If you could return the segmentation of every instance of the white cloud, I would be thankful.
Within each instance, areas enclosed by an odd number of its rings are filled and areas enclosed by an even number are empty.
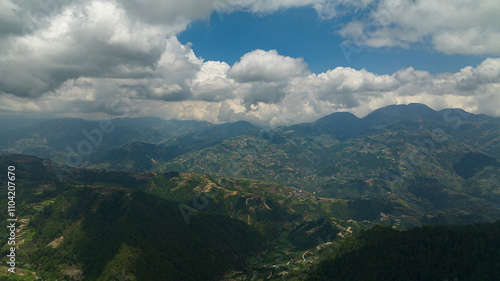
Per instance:
[[[22,32],[22,24],[23,26],[22,20],[15,14],[19,12],[20,8],[14,3],[10,0],[5,0],[0,2],[0,37],[7,35],[10,33],[16,33],[18,34]]]
[[[422,0],[418,1],[400,0],[381,0],[375,9],[370,10],[366,18],[348,23],[338,32],[343,36],[349,39],[350,43],[359,46],[382,47],[389,47],[398,46],[407,48],[412,45],[429,43],[433,48],[446,54],[500,55],[500,12],[500,2],[496,0],[471,1],[465,0]]]
[[[217,123],[244,120],[264,125],[277,126],[312,121],[336,111],[350,111],[362,116],[379,107],[397,103],[422,102],[436,109],[461,107],[472,112],[500,116],[498,105],[500,101],[500,58],[488,58],[476,67],[468,66],[455,73],[442,73],[433,75],[428,72],[409,68],[400,70],[391,75],[378,75],[362,69],[358,70],[346,67],[340,67],[318,74],[300,71],[298,75],[279,78],[277,82],[269,82],[265,76],[250,82],[238,82],[229,76],[230,67],[225,62],[201,61],[189,47],[182,44],[174,37],[167,40],[165,50],[150,77],[106,78],[90,77],[67,80],[58,90],[58,95],[44,95],[36,99],[23,98],[5,94],[0,96],[0,110],[53,113],[68,116],[91,116],[100,118],[104,115],[153,116],[168,118],[205,120]]]
[[[329,102],[333,104],[338,108],[352,108],[358,106],[361,100],[367,97],[376,96],[389,91],[396,89],[397,85],[397,81],[393,78],[387,75],[380,76],[363,70],[357,70],[351,68],[339,67],[317,75],[313,74],[306,77],[295,78],[290,84],[288,90],[293,93],[299,94],[300,93],[315,97],[320,100]]]
[[[281,55],[275,50],[266,51],[262,50],[255,50],[242,56],[239,62],[236,62],[227,72],[227,77],[233,80],[238,84],[236,88],[235,97],[243,99],[247,106],[261,102],[268,103],[275,103],[279,101],[286,95],[285,88],[291,79],[298,77],[303,77],[310,74],[308,67],[302,58],[293,58]]]
[[[330,0],[326,1],[318,1],[319,3],[314,4],[314,8],[318,14],[321,19],[331,19],[335,17],[340,16],[348,12],[344,10],[352,10],[349,12],[355,12],[360,9],[364,9],[374,1],[372,0],[361,0],[357,1],[347,0]]]
[[[235,81],[227,78],[227,73],[230,67],[227,63],[215,61],[206,61],[196,75],[195,79],[192,80],[191,90],[195,99],[217,101],[221,101],[232,97],[235,93],[237,85]]]
[[[314,4],[323,3],[327,0],[219,0],[219,3],[227,4],[230,8],[235,9],[235,8],[249,10],[253,12],[260,13],[268,13],[283,9],[295,7],[308,6],[313,6]]]
[[[369,18],[351,22],[340,31],[343,36],[372,47],[395,46],[410,47],[428,40],[437,50],[448,53],[498,54],[499,46],[498,1],[482,1],[479,5],[461,1],[416,1],[384,0],[380,1],[314,0],[261,0],[167,1],[151,0],[139,2],[130,0],[100,1],[87,0],[34,2],[26,0],[15,1],[5,0],[0,5],[0,111],[38,113],[99,118],[118,115],[207,120],[213,122],[244,120],[273,126],[312,121],[335,111],[348,110],[363,115],[378,107],[395,103],[423,102],[435,108],[460,107],[476,112],[500,116],[500,58],[489,58],[477,66],[468,66],[456,73],[433,74],[412,68],[402,69],[391,75],[382,75],[346,67],[338,67],[319,74],[311,73],[304,59],[280,55],[277,50],[255,50],[245,54],[232,67],[225,62],[202,60],[190,47],[179,42],[175,35],[184,30],[192,20],[207,17],[215,9],[225,11],[238,9],[261,13],[267,13],[286,8],[302,6],[314,7],[321,18],[330,18],[346,11],[370,9]]]
[[[66,7],[60,13],[41,24],[35,32],[14,38],[12,47],[6,51],[1,47],[6,54],[0,57],[0,88],[5,92],[20,96],[38,97],[47,92],[56,91],[66,80],[82,77],[127,77],[140,75],[144,73],[144,68],[151,66],[157,61],[165,48],[165,41],[160,39],[162,33],[160,28],[135,21],[127,16],[126,12],[110,2],[99,2],[95,1],[80,7],[75,5]]]
[[[255,50],[241,57],[240,61],[234,64],[229,71],[228,76],[241,83],[260,81],[267,82],[275,82],[287,80],[295,76],[303,75],[309,72],[307,64],[303,60],[302,58],[293,58],[279,55],[276,50],[265,51],[263,50]]]

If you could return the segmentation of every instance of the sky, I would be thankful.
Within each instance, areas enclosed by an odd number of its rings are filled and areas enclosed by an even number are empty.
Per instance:
[[[361,117],[378,108],[392,104],[423,103],[436,110],[447,108],[461,108],[470,112],[500,117],[500,0],[361,0],[357,1],[339,0],[106,0],[40,0],[0,0],[0,115],[33,117],[44,116],[94,119],[151,116],[167,119],[198,120],[221,123],[243,120],[262,125],[277,126],[314,121],[333,112],[348,111]]]

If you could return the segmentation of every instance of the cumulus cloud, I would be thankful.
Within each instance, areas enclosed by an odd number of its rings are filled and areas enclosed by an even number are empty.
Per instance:
[[[181,95],[188,96],[187,89],[192,85],[187,85],[185,80],[192,78],[195,72],[187,73],[189,68],[199,68],[201,64],[186,64],[179,66],[186,56],[182,52],[172,51],[168,44],[175,45],[174,41],[164,40],[165,37],[173,37],[184,29],[194,19],[206,17],[218,6],[228,6],[235,3],[220,1],[157,1],[153,0],[145,1],[120,0],[116,1],[46,1],[36,2],[23,0],[16,2],[6,0],[1,3],[0,52],[0,91],[18,96],[35,98],[47,93],[55,92],[64,82],[81,77],[121,78],[144,77],[152,70],[169,75],[165,88],[152,89],[148,94],[164,99],[181,99]],[[245,1],[235,4],[247,8],[261,6],[259,2]],[[296,4],[290,3],[283,6],[308,4],[299,0]],[[299,59],[285,58],[283,62],[300,61]],[[281,58],[275,54],[275,62]],[[173,82],[175,76],[179,81]],[[178,66],[184,69],[178,71]]]
[[[348,67],[339,67],[318,75],[314,74],[308,76],[303,79],[298,78],[293,81],[293,90],[305,91],[316,94],[319,99],[333,102],[348,107],[355,107],[358,103],[358,99],[353,99],[354,95],[360,96],[371,96],[390,91],[395,89],[397,85],[397,80],[386,75],[381,76],[368,72],[364,69],[358,71]]]
[[[368,18],[349,23],[339,31],[344,36],[373,47],[392,46],[408,47],[427,40],[438,50],[447,53],[498,54],[498,2],[485,0],[475,7],[463,2],[468,11],[461,10],[456,1],[420,1],[384,0],[380,1],[314,0],[224,0],[204,1],[192,0],[144,1],[122,0],[108,1],[80,0],[76,1],[52,0],[35,2],[4,0],[0,4],[0,112],[50,113],[62,116],[101,118],[108,116],[155,116],[167,119],[197,119],[218,123],[242,120],[275,126],[312,121],[332,112],[348,110],[361,116],[381,106],[397,103],[423,102],[436,109],[447,107],[461,107],[470,111],[500,116],[500,58],[488,58],[479,65],[466,67],[455,73],[434,74],[412,68],[402,69],[391,75],[380,75],[364,70],[339,67],[320,73],[311,73],[304,59],[280,55],[277,50],[255,50],[245,54],[232,66],[222,61],[206,61],[197,56],[189,44],[182,44],[175,35],[186,29],[192,20],[207,17],[214,10],[224,11],[243,10],[259,13],[267,13],[291,7],[308,6],[317,10],[319,17],[326,19],[339,15],[343,11],[369,9]]]
[[[55,16],[47,20],[34,32],[11,39],[10,49],[4,51],[4,55],[0,57],[0,90],[19,96],[37,97],[47,92],[56,91],[66,80],[82,77],[136,77],[144,74],[144,69],[156,63],[165,49],[165,41],[161,39],[162,32],[160,28],[135,21],[127,16],[127,12],[111,2],[101,2],[96,1],[88,3],[84,6],[68,6]]]
[[[391,47],[396,46],[408,48],[413,45],[429,43],[431,47],[446,54],[500,55],[500,18],[496,15],[500,14],[500,2],[495,0],[472,1],[462,0],[443,0],[439,1],[431,0],[412,1],[406,0],[381,0],[375,8],[369,10],[365,18],[348,23],[338,32],[348,39],[350,44],[354,44],[358,46],[381,47]]]
[[[221,101],[236,95],[237,82],[227,77],[227,73],[230,67],[227,63],[216,61],[207,61],[202,65],[191,85],[191,89],[194,99],[213,101]]]
[[[328,0],[219,0],[215,3],[224,8],[220,10],[227,10],[242,9],[247,10],[258,13],[268,13],[283,9],[295,7],[307,6],[311,6],[319,3],[323,3]]]
[[[279,55],[276,50],[265,51],[263,50],[255,50],[241,57],[240,61],[235,63],[231,68],[228,73],[230,77],[241,83],[259,81],[270,82],[274,82],[286,80],[296,76],[308,73],[308,67],[301,57],[298,59]]]
[[[284,90],[290,80],[296,77],[302,77],[308,75],[310,72],[307,65],[302,58],[293,58],[281,55],[275,50],[266,51],[262,50],[255,50],[242,56],[239,62],[237,62],[227,71],[227,77],[232,79],[240,85],[237,92],[237,97],[242,98],[247,105],[255,104],[259,102],[270,103],[275,103],[281,100],[287,94]]]
[[[22,25],[23,27],[22,19],[16,15],[19,11],[19,6],[9,0],[0,2],[0,38],[9,34],[20,34],[22,31]]]
[[[197,60],[192,50],[172,39],[180,50],[184,50],[185,59],[181,61],[162,59],[157,69],[170,68],[191,73],[191,78],[183,82],[176,81],[182,77],[169,76],[172,72],[159,72],[147,79],[81,78],[70,80],[62,85],[59,95],[45,95],[35,100],[5,95],[0,96],[0,109],[31,112],[51,112],[65,114],[69,111],[74,115],[86,116],[92,113],[119,116],[155,116],[168,119],[188,119],[205,120],[216,123],[244,120],[263,125],[278,126],[313,121],[325,115],[338,111],[349,111],[362,116],[377,108],[391,104],[417,102],[424,103],[436,109],[460,107],[472,112],[500,116],[498,105],[500,101],[500,58],[489,58],[476,67],[468,66],[455,73],[442,73],[433,75],[428,72],[409,68],[400,70],[391,75],[378,75],[362,69],[358,70],[346,67],[340,67],[318,74],[297,75],[283,82],[268,82],[264,81],[238,82],[228,76],[229,65],[221,62]],[[175,98],[169,97],[173,93],[183,93]],[[278,94],[279,99],[271,97]]]
[[[315,3],[313,7],[316,11],[321,19],[329,19],[346,14],[346,10],[350,10],[351,12],[355,12],[359,10],[363,9],[367,7],[375,1],[371,0],[361,0],[357,1],[347,0],[329,0],[327,1],[319,1],[319,3]]]

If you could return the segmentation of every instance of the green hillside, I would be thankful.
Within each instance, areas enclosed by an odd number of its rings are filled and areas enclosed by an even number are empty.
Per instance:
[[[369,230],[362,231],[344,241],[327,255],[327,258],[309,273],[293,278],[289,276],[290,280],[348,280],[404,280],[413,281],[420,280],[431,281],[454,280],[498,280],[500,273],[500,220],[495,223],[451,227],[447,226],[433,227],[428,226],[404,231],[399,231],[386,227],[375,227]]]
[[[218,215],[202,214],[192,218],[192,222],[188,226],[179,214],[177,204],[164,201],[140,192],[95,187],[97,188],[79,188],[64,193],[56,198],[54,202],[31,220],[28,226],[34,233],[32,240],[37,250],[28,254],[26,261],[46,278],[59,279],[66,269],[75,266],[80,267],[86,280],[108,280],[117,272],[121,274],[123,268],[128,276],[133,276],[138,280],[153,280],[160,276],[164,276],[166,280],[216,280],[230,268],[244,265],[246,256],[256,251],[264,245],[265,239],[254,229],[239,221]],[[63,236],[62,242],[56,247],[51,247],[50,243]],[[191,271],[195,264],[197,271]]]
[[[157,280],[160,275],[169,280],[217,280],[230,269],[245,267],[247,257],[260,251],[268,244],[271,238],[260,233],[258,229],[242,221],[214,212],[200,212],[186,220],[179,208],[180,203],[159,198],[141,191],[122,187],[110,173],[107,182],[96,176],[99,181],[90,182],[90,176],[85,183],[74,181],[82,172],[88,175],[93,172],[100,176],[101,171],[71,169],[75,178],[61,182],[55,181],[56,175],[50,172],[45,173],[46,177],[39,180],[24,177],[27,168],[32,168],[34,173],[43,171],[46,167],[41,159],[19,155],[1,156],[0,166],[5,169],[5,164],[18,166],[16,190],[18,225],[17,248],[17,270],[30,278],[41,277],[45,280],[108,280],[122,274],[136,280]],[[7,236],[4,229],[2,233],[2,260],[8,253]],[[0,203],[6,205],[7,195],[4,189]],[[5,213],[0,216],[5,220]],[[192,271],[193,266],[198,269]]]
[[[421,105],[382,108],[362,119],[346,113],[330,115],[313,123],[276,129],[266,138],[256,135],[246,135],[184,154],[159,167],[157,171],[182,171],[219,174],[228,177],[245,177],[297,187],[322,197],[352,199],[357,198],[369,198],[398,203],[420,215],[422,223],[450,223],[488,221],[500,218],[500,167],[497,152],[490,148],[500,146],[500,123],[495,119],[468,114],[457,123],[454,115],[434,111]]]
[[[192,121],[168,121],[152,118],[112,119],[117,130],[105,135],[102,143],[94,147],[92,153],[81,158],[80,168],[69,167],[64,152],[66,146],[76,146],[84,130],[91,130],[98,122],[75,119],[64,119],[22,122],[17,130],[7,122],[0,123],[9,133],[0,137],[1,151],[25,153],[0,155],[0,169],[4,171],[11,165],[16,166],[16,213],[18,217],[17,275],[9,275],[4,264],[0,280],[155,280],[334,280],[451,280],[494,280],[498,251],[498,224],[465,225],[500,220],[500,123],[498,119],[457,110],[435,111],[423,105],[411,104],[382,108],[362,118],[346,113],[336,113],[311,123],[265,130],[246,122],[215,125]],[[6,228],[0,235],[4,263],[9,252],[8,234]],[[7,206],[7,192],[4,188],[0,193],[0,205]],[[463,225],[452,227],[428,227],[435,224]],[[7,212],[0,212],[0,219],[6,221]],[[7,177],[0,177],[0,184],[6,185]],[[474,264],[467,255],[482,262]],[[408,255],[417,256],[415,262]]]
[[[284,265],[300,256],[304,251],[300,243],[285,237],[303,222],[318,220],[328,215],[345,214],[343,207],[354,214],[358,212],[358,208],[348,208],[349,202],[331,202],[294,188],[247,179],[232,179],[196,174],[172,173],[159,174],[151,173],[144,174],[73,168],[55,166],[52,162],[25,155],[5,155],[0,157],[0,168],[6,169],[8,165],[16,166],[20,225],[18,270],[28,278],[42,277],[46,280],[81,280],[108,280],[116,275],[132,276],[139,280],[154,280],[159,276],[165,276],[169,280],[217,280],[231,269],[243,270],[251,268],[267,274],[266,261],[280,255]],[[365,225],[336,219],[330,233],[324,238],[328,241],[342,233],[348,236],[347,226],[358,228]],[[324,233],[310,232],[302,238],[312,241],[311,247],[322,244],[316,238]],[[7,236],[3,235],[3,252],[7,254]],[[57,172],[60,168],[65,171],[60,182]],[[0,203],[5,206],[7,196],[4,192]],[[189,272],[194,264],[198,269],[196,274]],[[262,258],[250,258],[264,251]],[[293,264],[289,266],[297,270],[302,268]],[[6,219],[2,212],[0,219]]]

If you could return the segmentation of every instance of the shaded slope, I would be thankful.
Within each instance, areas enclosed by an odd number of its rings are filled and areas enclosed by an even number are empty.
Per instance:
[[[425,281],[460,280],[497,280],[500,272],[500,220],[495,223],[453,227],[427,227],[413,229],[402,232],[384,227],[376,227],[348,239],[335,250],[331,257],[320,264],[307,280],[342,280],[346,281],[353,280],[386,280],[411,281],[420,280]]]
[[[187,225],[182,217],[176,204],[169,203],[141,192],[101,188],[81,188],[61,194],[55,202],[33,219],[30,225],[36,233],[32,240],[39,246],[39,250],[32,255],[29,261],[39,264],[39,270],[53,271],[52,265],[57,262],[50,256],[57,256],[60,263],[69,263],[82,264],[84,275],[89,280],[96,280],[100,276],[104,277],[116,271],[120,272],[123,255],[131,255],[129,263],[125,269],[127,274],[134,276],[138,280],[215,280],[230,268],[244,265],[244,258],[262,247],[265,239],[256,231],[242,222],[219,215],[201,214],[192,218],[191,223]],[[64,241],[59,247],[52,249],[43,246],[60,235],[64,235]],[[58,230],[50,230],[55,226],[63,226]]]

